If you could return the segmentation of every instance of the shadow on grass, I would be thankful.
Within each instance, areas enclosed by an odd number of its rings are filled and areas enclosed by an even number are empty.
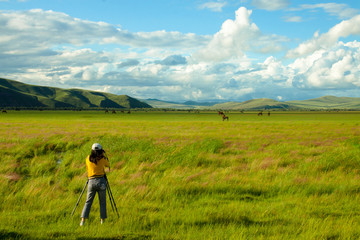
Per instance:
[[[186,196],[191,195],[195,196],[204,195],[231,195],[235,196],[248,195],[255,197],[259,197],[261,196],[266,197],[270,197],[276,195],[275,193],[269,192],[264,190],[238,186],[239,187],[227,186],[203,187],[199,186],[198,186],[194,186],[190,187],[183,187],[176,190],[175,194],[179,196]]]
[[[123,236],[107,237],[74,237],[73,234],[67,233],[62,233],[58,232],[52,233],[46,237],[32,237],[28,235],[12,231],[2,230],[0,230],[0,239],[3,240],[29,240],[38,239],[36,240],[43,239],[67,239],[88,240],[140,240],[152,239],[152,235],[140,234],[135,234],[131,233],[122,235]]]
[[[12,231],[0,230],[0,239],[8,239],[6,240],[15,239],[31,239],[30,237],[21,233],[14,232]]]
[[[125,235],[117,237],[111,237],[97,238],[81,237],[75,239],[79,240],[137,240],[154,239],[149,235],[132,234],[129,234]]]
[[[224,216],[211,216],[211,214],[207,220],[199,221],[197,221],[189,224],[201,227],[218,225],[220,226],[233,225],[231,224],[245,226],[247,227],[255,225],[259,226],[276,225],[286,225],[289,223],[284,220],[280,220],[256,221],[251,219],[246,216],[238,216],[234,217]]]

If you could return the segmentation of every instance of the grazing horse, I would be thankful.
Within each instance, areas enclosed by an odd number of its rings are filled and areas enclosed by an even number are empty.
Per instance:
[[[112,114],[116,114],[116,111],[114,110],[112,110]]]
[[[2,110],[2,113],[7,113],[7,111],[6,110]]]
[[[259,111],[258,116],[262,116],[263,114],[264,113],[260,112]]]
[[[105,114],[108,113],[110,112],[107,110],[105,110]]]
[[[227,122],[229,119],[229,117],[224,114],[222,116],[223,122],[226,118]]]
[[[220,111],[218,111],[218,115],[224,115],[224,112]]]

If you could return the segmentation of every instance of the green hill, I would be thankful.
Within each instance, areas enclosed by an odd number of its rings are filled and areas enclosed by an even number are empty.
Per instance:
[[[243,102],[229,102],[215,105],[211,108],[216,109],[224,109],[243,110],[260,110],[281,109],[290,109],[297,108],[293,106],[286,103],[277,101],[272,99],[262,98],[260,99],[256,99],[250,100]]]
[[[290,101],[286,103],[302,108],[309,109],[360,109],[360,98],[342,97],[329,96],[325,96],[323,97],[300,101]]]
[[[249,100],[244,102],[229,102],[215,105],[210,108],[215,109],[219,109],[248,110],[270,110],[274,109],[281,110],[279,109],[290,110],[328,110],[332,109],[347,110],[360,110],[360,98],[343,97],[327,96],[318,98],[298,101],[291,101],[281,102],[271,99],[266,98]]]
[[[120,109],[143,108],[152,108],[151,106],[134,98],[132,98],[126,95],[118,95],[107,93],[77,89],[66,89],[31,85],[11,80],[0,78],[0,108],[18,107],[21,108],[80,108],[84,109],[101,108],[116,108]]]

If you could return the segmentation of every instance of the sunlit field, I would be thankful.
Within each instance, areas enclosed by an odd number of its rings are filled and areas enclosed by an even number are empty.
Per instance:
[[[106,114],[102,111],[10,111],[0,115],[0,204],[0,239],[200,239],[360,239],[360,112],[273,112],[269,115],[257,116],[257,112],[228,112],[229,121],[225,121],[215,112],[141,112]],[[89,220],[83,228],[79,226],[81,210],[85,202],[86,192],[72,218],[71,214],[86,182],[85,160],[94,142],[99,142],[107,152],[112,168],[108,178],[120,217],[114,213],[108,200],[108,220],[100,226],[98,199],[94,201]]]

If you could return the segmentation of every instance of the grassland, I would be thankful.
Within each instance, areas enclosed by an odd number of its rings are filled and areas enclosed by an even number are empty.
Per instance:
[[[259,117],[254,113],[227,113],[231,120],[223,122],[217,113],[155,112],[135,112],[131,114],[105,114],[101,112],[61,112],[11,111],[0,116],[0,239],[219,239],[360,239],[360,112],[334,113],[304,113],[275,112],[268,116]],[[109,218],[105,225],[100,225],[97,198],[94,203],[88,224],[83,228],[79,227],[80,213],[85,199],[84,195],[72,219],[70,215],[86,181],[85,159],[93,142],[98,142],[103,145],[110,159],[112,170],[108,176],[120,215],[119,219],[108,206]]]

